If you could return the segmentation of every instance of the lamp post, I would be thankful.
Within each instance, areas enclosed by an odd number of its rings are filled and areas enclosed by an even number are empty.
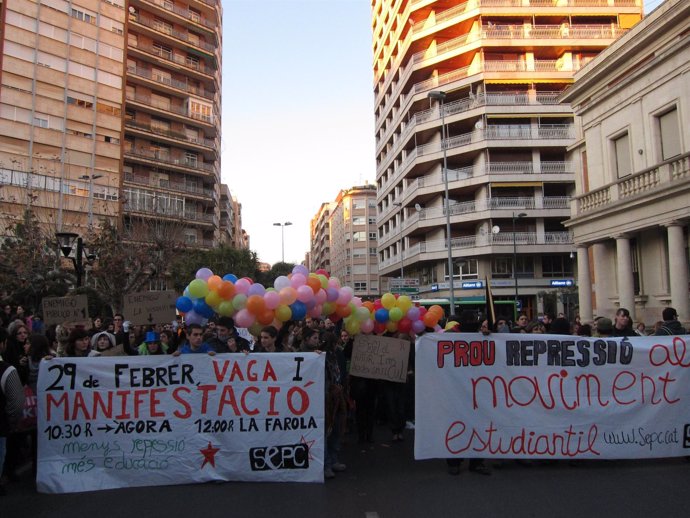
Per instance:
[[[513,245],[513,277],[515,290],[514,307],[514,323],[518,322],[517,321],[517,314],[518,294],[517,265],[517,257],[516,238],[515,223],[516,219],[519,219],[527,216],[527,213],[518,213],[512,212],[512,223]]]
[[[73,262],[77,279],[77,287],[82,286],[82,275],[84,271],[82,259],[83,251],[83,240],[78,234],[66,232],[57,232],[55,235],[58,241],[59,247],[63,254],[66,258],[70,257],[76,241],[76,251],[75,256],[71,258]]]
[[[446,133],[444,105],[444,101],[446,97],[446,93],[442,91],[433,91],[428,93],[428,98],[436,100],[440,103],[439,109],[441,114],[442,132],[441,144],[443,155],[442,175],[444,180],[446,224],[446,240],[449,281],[450,303],[450,314],[455,316],[455,303],[454,290],[451,239],[449,196],[447,166]]]
[[[88,227],[92,229],[93,223],[93,181],[103,176],[98,174],[94,174],[92,175],[83,175],[79,177],[79,179],[89,181],[88,218]]]
[[[402,202],[394,202],[393,205],[400,207],[400,213],[399,232],[400,254],[401,259],[400,260],[400,276],[401,280],[404,279],[404,268],[403,247],[402,224]]]
[[[281,244],[282,256],[282,260],[283,264],[285,262],[284,251],[284,227],[292,225],[290,221],[282,223],[278,222],[272,224],[275,226],[280,226],[281,228]]]

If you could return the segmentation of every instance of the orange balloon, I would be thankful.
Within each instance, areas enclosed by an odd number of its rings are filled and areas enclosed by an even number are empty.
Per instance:
[[[367,308],[371,314],[375,312],[375,306],[373,302],[367,301],[362,303],[362,306]]]
[[[439,319],[435,314],[430,311],[428,311],[423,317],[422,319],[426,327],[432,328],[437,324]]]
[[[429,308],[428,312],[431,313],[438,315],[438,319],[442,319],[444,315],[444,311],[442,307],[438,305],[434,305]]]
[[[222,281],[221,285],[217,289],[218,294],[225,300],[230,300],[234,297],[235,293],[235,287],[233,283],[229,281]]]
[[[213,275],[207,279],[207,284],[209,288],[209,290],[216,291],[217,291],[223,282],[223,280],[220,276],[216,275]]]
[[[257,321],[261,324],[265,326],[272,324],[275,316],[274,310],[267,309],[266,310],[257,316]]]
[[[315,295],[321,288],[321,281],[315,276],[313,277],[311,276],[307,278],[306,284],[311,288]]]
[[[335,314],[342,318],[348,317],[351,314],[352,310],[350,306],[348,305],[337,305],[336,307]]]
[[[265,302],[262,296],[258,295],[252,295],[247,299],[246,308],[249,312],[258,317],[266,311]]]

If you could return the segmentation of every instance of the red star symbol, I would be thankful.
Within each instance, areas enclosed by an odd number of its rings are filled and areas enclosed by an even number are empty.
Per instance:
[[[204,455],[204,460],[201,467],[202,468],[208,463],[215,468],[215,455],[219,450],[219,448],[212,447],[212,443],[208,442],[208,446],[204,449],[198,450]]]
[[[308,450],[309,460],[314,460],[314,458],[311,453],[311,447],[315,444],[315,440],[308,441],[303,437],[305,436],[301,436],[301,438],[300,443],[303,444],[307,445]]]

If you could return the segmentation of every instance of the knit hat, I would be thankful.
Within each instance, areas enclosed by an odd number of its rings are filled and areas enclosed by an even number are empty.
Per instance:
[[[106,331],[102,331],[93,335],[91,339],[91,349],[97,349],[97,344],[100,337],[103,336],[107,337],[110,343],[110,347],[114,347],[116,344],[116,339],[114,335]]]

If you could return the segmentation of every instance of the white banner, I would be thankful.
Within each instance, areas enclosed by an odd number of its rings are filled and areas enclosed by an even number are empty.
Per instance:
[[[124,487],[181,484],[212,481],[263,481],[322,482],[324,463],[324,408],[325,356],[314,353],[277,353],[273,354],[236,354],[127,357],[63,358],[41,362],[38,389],[38,491],[53,493],[85,491]]]
[[[516,458],[621,459],[688,456],[690,451],[690,336],[674,337],[589,338],[570,336],[515,334],[494,334],[490,335],[437,333],[421,336],[416,347],[416,385],[415,458]]]

